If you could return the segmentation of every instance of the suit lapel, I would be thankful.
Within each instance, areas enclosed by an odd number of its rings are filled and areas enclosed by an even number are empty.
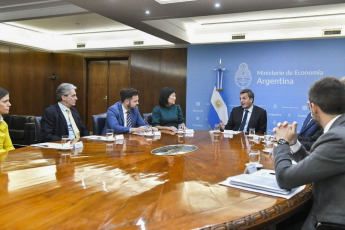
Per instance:
[[[59,115],[60,120],[61,120],[64,125],[65,129],[69,130],[68,129],[67,122],[65,117],[60,108],[58,104],[56,104],[56,109]]]
[[[120,112],[120,117],[122,124],[123,127],[124,125],[124,115],[122,105],[122,103],[119,103],[118,106],[118,108]]]
[[[249,128],[253,128],[256,127],[252,124],[255,123],[254,121],[255,117],[254,119],[255,116],[254,116],[256,109],[256,108],[254,105],[253,108],[250,118],[249,122],[248,123],[247,130],[248,132]]]
[[[314,123],[313,122],[309,122],[311,118],[311,114],[309,113],[306,118],[304,123],[303,124],[301,129],[300,134],[302,134],[308,130]]]

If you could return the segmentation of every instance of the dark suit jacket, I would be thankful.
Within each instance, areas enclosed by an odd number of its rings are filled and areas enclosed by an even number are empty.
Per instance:
[[[46,108],[43,112],[41,122],[41,140],[39,141],[45,142],[56,141],[61,140],[61,136],[69,134],[66,120],[58,104],[56,104]],[[88,136],[89,132],[83,123],[76,109],[72,107],[70,109],[73,117],[78,128],[80,132],[80,136]]]
[[[124,127],[124,118],[121,100],[110,107],[109,108],[107,112],[107,117],[104,128],[102,134],[106,134],[106,129],[113,129],[115,134],[116,133],[129,133],[130,127]],[[144,121],[139,112],[138,107],[134,108],[136,109],[130,110],[130,115],[132,124],[132,128],[133,127],[147,126],[147,125]]]
[[[261,134],[265,134],[263,133],[266,132],[267,124],[267,115],[266,110],[254,105],[253,109],[247,128],[246,132],[248,132],[249,128],[255,128],[255,133]],[[231,112],[230,117],[226,126],[225,125],[225,129],[229,130],[233,130],[237,131],[240,127],[242,120],[244,110],[241,105],[237,107],[233,108]]]
[[[321,129],[323,128],[319,126],[312,120],[310,120],[311,118],[311,113],[309,113],[304,121],[301,129],[298,135],[300,137],[310,137],[312,136]]]
[[[303,226],[302,230],[314,230],[316,222],[328,222],[341,224],[345,224],[345,206],[343,202],[345,191],[345,156],[344,152],[345,146],[345,115],[343,114],[333,123],[328,132],[320,136],[311,148],[310,154],[302,147],[296,153],[291,154],[289,145],[279,145],[275,147],[273,153],[274,157],[277,182],[281,188],[291,189],[302,185],[312,183],[313,193],[313,205],[308,217]],[[292,166],[291,157],[298,163]]]

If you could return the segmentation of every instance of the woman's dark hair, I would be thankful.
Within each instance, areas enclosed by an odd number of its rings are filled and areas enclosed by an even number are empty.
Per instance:
[[[0,99],[9,94],[9,92],[3,88],[1,86],[0,88]]]
[[[172,88],[168,87],[164,87],[161,91],[160,93],[159,100],[159,105],[162,107],[167,107],[168,105],[168,99],[171,94],[176,93],[176,91]]]

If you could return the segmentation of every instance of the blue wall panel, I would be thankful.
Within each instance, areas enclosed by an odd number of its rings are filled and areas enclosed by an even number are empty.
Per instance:
[[[239,106],[239,92],[243,87],[252,89],[255,95],[254,104],[266,109],[268,116],[268,129],[272,130],[277,122],[286,121],[290,122],[295,121],[299,122],[298,129],[309,112],[307,105],[308,98],[307,93],[310,85],[318,79],[327,76],[341,77],[345,76],[345,38],[331,39],[265,42],[198,45],[190,45],[188,48],[187,71],[187,127],[195,129],[211,129],[207,120],[213,88],[216,83],[216,73],[215,69],[219,67],[219,60],[222,59],[222,67],[227,69],[224,73],[223,87],[227,95],[229,115],[233,106]],[[242,62],[248,66],[247,76],[251,81],[247,87],[240,82],[241,75],[237,73]]]

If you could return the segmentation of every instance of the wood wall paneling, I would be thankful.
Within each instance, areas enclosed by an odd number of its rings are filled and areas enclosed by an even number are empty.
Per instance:
[[[130,83],[131,87],[136,88],[139,92],[140,103],[139,107],[141,113],[150,113],[157,104],[158,106],[158,100],[161,89],[166,86],[174,88],[177,94],[177,98],[176,103],[180,105],[183,111],[185,117],[186,105],[186,90],[187,68],[187,49],[181,49],[147,50],[131,51],[131,62]]]
[[[93,59],[114,59],[118,60],[121,66],[126,64],[128,79],[115,79],[121,83],[118,87],[110,86],[112,100],[117,101],[121,99],[118,96],[121,89],[128,86],[138,89],[140,93],[140,109],[141,113],[145,113],[152,112],[153,107],[158,105],[158,99],[160,91],[163,87],[168,86],[174,88],[177,92],[177,103],[180,104],[185,115],[186,97],[186,81],[187,49],[140,50],[134,51],[126,51],[59,53],[50,53],[16,47],[8,45],[0,45],[0,85],[11,92],[12,114],[23,114],[40,116],[45,108],[56,103],[55,92],[58,85],[64,82],[68,82],[77,86],[77,92],[78,100],[76,107],[82,119],[86,124],[87,118],[87,69],[86,65],[88,60]],[[56,76],[57,80],[51,80],[52,73]],[[109,101],[109,105],[114,103]]]
[[[129,67],[128,59],[124,60],[111,60],[109,63],[109,97],[108,106],[110,106],[117,102],[121,100],[120,95],[120,90],[124,88],[128,88],[130,84]]]
[[[0,45],[0,86],[7,90],[9,90],[9,83],[10,79],[9,70],[9,47],[4,45]]]
[[[10,82],[9,89],[11,93],[11,114],[23,114],[40,116],[49,101],[49,87],[47,83],[52,72],[52,54],[50,53],[37,51],[21,48],[14,47],[10,46]]]
[[[52,104],[56,104],[55,93],[56,89],[58,85],[65,82],[73,84],[77,87],[76,93],[77,93],[78,100],[75,107],[78,111],[84,123],[86,123],[86,90],[87,92],[86,85],[87,87],[86,78],[86,63],[84,58],[83,53],[57,53],[53,55],[53,71],[58,79],[54,81],[50,80],[52,86],[53,84],[53,89],[51,93],[54,97]]]

